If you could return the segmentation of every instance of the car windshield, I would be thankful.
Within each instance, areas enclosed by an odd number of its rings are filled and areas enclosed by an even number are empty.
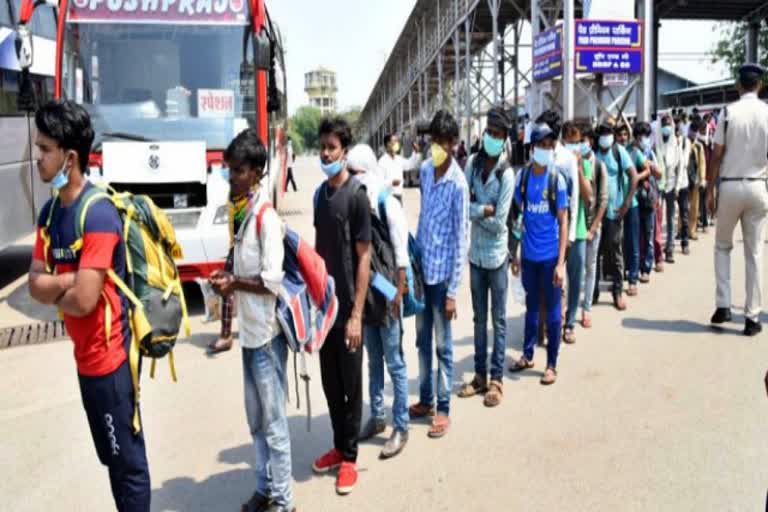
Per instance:
[[[62,91],[64,96],[84,105],[91,115],[96,133],[95,148],[109,140],[205,140],[209,149],[224,149],[235,133],[255,124],[256,113],[253,50],[250,27],[246,22],[233,20],[225,24],[111,23],[69,22],[62,66]]]

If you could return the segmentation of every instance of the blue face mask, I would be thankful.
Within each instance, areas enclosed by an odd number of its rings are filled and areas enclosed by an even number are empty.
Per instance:
[[[582,142],[581,145],[581,153],[583,157],[588,157],[592,151],[592,147],[586,142]]]
[[[321,168],[328,178],[332,178],[341,172],[344,166],[344,162],[340,159],[328,164],[323,163],[322,158],[320,164]]]
[[[663,126],[661,130],[661,132],[663,136],[668,137],[672,134],[672,127],[670,126]]]
[[[227,167],[222,167],[220,170],[220,174],[223,180],[229,182],[230,178],[230,169]]]
[[[554,150],[550,149],[546,149],[539,147],[534,147],[533,154],[533,159],[535,163],[542,167],[547,167],[551,162],[554,154]]]
[[[650,137],[642,137],[640,143],[642,148],[647,151],[651,149],[652,145]]]
[[[572,152],[579,153],[581,152],[582,144],[580,143],[566,143],[565,146],[566,149]]]
[[[598,143],[601,148],[605,150],[609,149],[612,146],[614,142],[614,136],[612,135],[604,135],[599,137]]]
[[[502,153],[504,146],[504,140],[495,138],[486,132],[483,136],[483,147],[487,155],[493,158],[498,157]]]
[[[66,160],[64,165],[58,172],[50,182],[51,187],[56,191],[59,191],[66,186],[69,182],[69,172],[66,167]]]

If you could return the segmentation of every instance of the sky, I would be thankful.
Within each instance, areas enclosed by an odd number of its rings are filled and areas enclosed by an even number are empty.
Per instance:
[[[266,3],[273,19],[279,26],[285,40],[288,83],[288,100],[290,113],[308,102],[304,90],[304,73],[319,66],[327,67],[337,72],[339,109],[364,105],[383,68],[387,58],[417,0],[274,0]],[[718,40],[718,25],[713,22],[663,20],[659,39],[660,67],[700,83],[718,80],[728,76],[725,67],[711,65],[706,54]],[[521,53],[521,65],[527,68],[531,62],[530,51],[526,49],[527,55]]]

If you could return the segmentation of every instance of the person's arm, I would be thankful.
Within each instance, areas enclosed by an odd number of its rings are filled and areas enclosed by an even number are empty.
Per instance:
[[[584,162],[582,158],[578,158],[579,165],[579,170],[578,174],[579,178],[579,194],[582,201],[586,204],[590,204],[593,199],[593,193],[591,185],[590,180],[586,178],[583,170]],[[596,172],[595,168],[592,173]]]
[[[501,181],[499,198],[492,215],[486,217],[480,222],[480,226],[492,233],[501,234],[507,226],[508,217],[511,206],[514,189],[514,177],[510,168],[504,174]]]
[[[470,221],[478,221],[486,217],[486,209],[488,205],[485,205],[475,201],[470,196],[469,215]],[[469,187],[472,187],[473,170],[475,156],[473,155],[468,161],[464,171],[466,181]]]
[[[72,272],[61,274],[55,274],[47,272],[45,264],[44,246],[41,233],[42,228],[38,227],[33,251],[32,260],[29,268],[28,281],[30,296],[36,301],[42,304],[48,305],[52,305],[70,288],[74,285],[76,275]],[[44,215],[47,217],[46,208],[40,217]],[[48,208],[51,207],[49,202]]]
[[[637,178],[638,182],[648,178],[651,174],[650,163],[649,159],[648,159],[643,156],[641,159],[638,159],[638,164],[636,168],[637,170]]]
[[[608,195],[607,188],[607,173],[605,170],[603,165],[599,165],[595,172],[601,172],[600,190],[598,191],[599,197],[599,205],[598,210],[590,228],[588,238],[592,240],[600,226],[607,210]]]
[[[699,186],[706,186],[706,179],[707,173],[705,151],[703,144],[699,142],[698,161],[698,166]]]
[[[661,180],[663,176],[661,160],[657,157],[656,157],[649,161],[649,169],[652,176],[657,180]]]
[[[572,189],[569,205],[571,222],[569,223],[568,240],[571,243],[575,242],[576,238],[576,233],[578,214],[579,202],[578,200],[580,192],[579,185],[579,170],[575,157],[572,157],[569,169],[573,191]]]
[[[453,231],[456,233],[459,245],[458,249],[456,253],[447,293],[448,298],[455,301],[460,283],[463,270],[468,254],[469,195],[468,189],[465,185],[464,187],[457,187],[453,196],[452,219]]]
[[[715,142],[711,162],[711,168],[710,173],[711,179],[707,184],[707,206],[710,211],[715,212],[716,208],[715,199],[715,188],[719,179],[720,169],[725,150],[725,146],[719,143]],[[719,123],[717,130],[718,132],[720,129],[720,125]]]
[[[568,215],[566,207],[559,209],[557,214],[559,227],[559,249],[557,263],[555,270],[554,281],[555,286],[562,286],[565,276],[565,257],[567,244],[568,226]]]

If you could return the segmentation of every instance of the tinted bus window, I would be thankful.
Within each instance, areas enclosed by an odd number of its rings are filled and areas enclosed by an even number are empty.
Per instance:
[[[46,5],[41,5],[35,9],[30,25],[33,35],[54,40],[56,37],[56,25],[54,12],[53,8]],[[11,0],[13,3],[13,16],[16,18],[12,24],[14,27],[19,18],[21,0]],[[9,0],[0,0],[4,3]]]
[[[9,27],[13,26],[11,15],[10,8],[9,0],[0,0],[0,26],[4,26]]]

